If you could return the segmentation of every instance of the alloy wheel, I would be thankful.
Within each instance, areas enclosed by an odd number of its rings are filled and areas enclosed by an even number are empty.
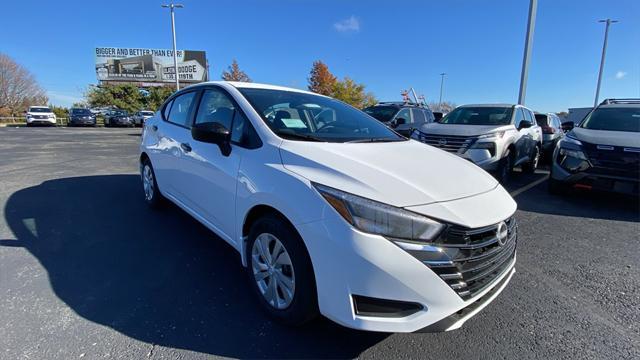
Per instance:
[[[266,233],[262,233],[256,237],[251,250],[251,260],[252,272],[257,285],[260,292],[269,305],[279,310],[287,308],[293,300],[295,292],[295,274],[289,254],[280,240],[272,234]]]
[[[145,199],[148,201],[152,200],[152,199],[154,195],[154,184],[153,173],[151,167],[147,164],[145,164],[143,168],[142,178],[143,182],[143,186],[145,195]]]

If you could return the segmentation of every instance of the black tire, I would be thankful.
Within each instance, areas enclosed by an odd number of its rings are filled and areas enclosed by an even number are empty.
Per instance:
[[[147,158],[141,162],[140,169],[141,177],[143,188],[144,199],[147,204],[152,208],[159,208],[164,202],[164,198],[160,192],[158,187],[154,170],[150,160]],[[147,183],[145,177],[145,171],[149,171],[151,176],[150,183],[152,186],[148,194]]]
[[[507,184],[510,180],[512,176],[514,160],[514,155],[512,151],[508,149],[508,153],[501,159],[495,175],[499,182],[503,184]]]
[[[522,164],[522,169],[523,173],[532,174],[534,173],[537,168],[539,164],[540,158],[540,147],[536,144],[534,151],[534,153],[530,156],[530,160],[526,163]]]
[[[246,249],[247,269],[247,276],[251,287],[262,309],[272,318],[278,322],[291,326],[300,326],[312,320],[318,316],[317,294],[314,274],[310,258],[302,239],[290,223],[280,216],[273,214],[268,214],[256,220],[250,228]],[[269,303],[263,294],[254,275],[254,259],[252,255],[253,246],[260,234],[269,234],[274,236],[283,246],[291,261],[291,273],[295,274],[293,284],[293,297],[289,304],[284,308],[279,309]]]
[[[569,190],[569,186],[565,183],[561,181],[555,179],[550,175],[549,179],[548,180],[548,191],[550,194],[557,195],[562,195],[566,194]]]

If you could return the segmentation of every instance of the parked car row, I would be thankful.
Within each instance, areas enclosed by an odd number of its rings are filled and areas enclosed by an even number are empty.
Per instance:
[[[153,111],[143,110],[136,112],[132,117],[126,110],[114,109],[107,109],[103,111],[95,111],[85,108],[70,108],[67,125],[71,127],[82,126],[97,126],[97,115],[102,115],[104,119],[104,127],[124,126],[127,127],[138,126],[142,126],[146,120],[154,115]],[[57,118],[50,108],[45,106],[31,106],[25,114],[26,118],[27,126],[45,125],[54,127],[57,123]]]

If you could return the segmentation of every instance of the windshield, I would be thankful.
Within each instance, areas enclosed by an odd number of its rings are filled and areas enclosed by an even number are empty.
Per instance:
[[[271,129],[281,137],[294,140],[309,141],[340,142],[402,141],[406,139],[398,135],[376,120],[359,110],[337,100],[317,95],[280,90],[245,88],[238,89]]]
[[[640,132],[640,108],[636,107],[622,108],[619,107],[615,108],[598,108],[593,111],[585,118],[580,127],[587,129],[600,130],[634,132]]]
[[[77,115],[91,115],[91,112],[87,109],[72,109],[71,112],[72,114]]]
[[[141,115],[146,116],[153,116],[154,114],[153,112],[149,111],[144,111],[140,112]]]
[[[380,121],[384,122],[388,122],[391,120],[398,110],[398,108],[389,106],[374,106],[363,109],[363,111],[373,117]]]
[[[116,110],[118,111],[114,111],[113,114],[115,116],[127,116],[128,114],[128,112],[123,110]]]
[[[37,112],[45,113],[49,113],[52,111],[48,108],[44,107],[33,107],[29,109],[29,112],[39,113]]]
[[[507,125],[511,123],[512,107],[458,107],[443,117],[440,123],[445,124],[476,125]]]

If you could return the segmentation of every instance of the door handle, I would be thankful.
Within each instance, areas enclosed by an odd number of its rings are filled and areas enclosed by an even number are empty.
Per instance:
[[[191,146],[187,143],[181,143],[180,146],[185,152],[191,152],[192,150]]]
[[[152,125],[152,127],[151,127],[153,131],[157,131],[158,129],[157,125]]]

